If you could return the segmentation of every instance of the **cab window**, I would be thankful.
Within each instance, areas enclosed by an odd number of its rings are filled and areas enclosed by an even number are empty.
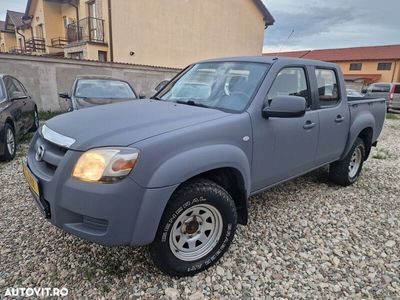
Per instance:
[[[288,67],[290,68],[285,68],[280,71],[274,81],[268,93],[268,103],[274,98],[278,96],[298,96],[303,97],[306,99],[308,107],[310,106],[310,94],[309,89],[307,84],[307,80],[305,70],[301,67]]]
[[[321,69],[317,68],[315,71],[318,86],[319,102],[321,108],[325,108],[329,107],[336,106],[340,101],[337,78],[334,70],[328,69]]]

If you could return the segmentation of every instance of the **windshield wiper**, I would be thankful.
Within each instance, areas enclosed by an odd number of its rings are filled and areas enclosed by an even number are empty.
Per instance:
[[[164,100],[162,99],[161,98],[157,96],[152,96],[154,97],[150,97],[150,99],[157,100]]]
[[[176,103],[189,105],[194,106],[206,108],[208,108],[210,107],[201,103],[199,103],[193,100],[186,100],[188,101],[181,100],[177,100]]]

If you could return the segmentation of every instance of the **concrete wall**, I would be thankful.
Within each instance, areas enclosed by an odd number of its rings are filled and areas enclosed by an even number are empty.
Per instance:
[[[155,93],[154,89],[161,80],[170,79],[180,70],[163,68],[134,65],[106,63],[42,57],[14,55],[8,54],[0,54],[0,73],[14,76],[20,80],[25,86],[38,105],[39,109],[45,111],[49,110],[54,111],[65,110],[67,107],[67,102],[57,96],[59,92],[70,90],[74,80],[77,75],[106,75],[125,80],[129,82],[138,94],[142,94],[149,97]]]

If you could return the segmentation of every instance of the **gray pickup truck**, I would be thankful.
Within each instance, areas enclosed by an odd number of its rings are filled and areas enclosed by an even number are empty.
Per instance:
[[[348,103],[343,75],[337,65],[318,61],[268,57],[239,57],[204,61],[189,66],[174,78],[152,98],[86,109],[58,116],[46,122],[34,137],[29,150],[24,172],[36,203],[43,214],[52,224],[76,236],[102,245],[148,245],[151,256],[156,266],[167,274],[178,276],[192,275],[211,266],[226,252],[234,237],[237,224],[246,224],[248,219],[248,198],[278,184],[329,164],[330,180],[345,187],[355,182],[359,176],[363,165],[382,130],[386,111],[385,99],[353,99]]]

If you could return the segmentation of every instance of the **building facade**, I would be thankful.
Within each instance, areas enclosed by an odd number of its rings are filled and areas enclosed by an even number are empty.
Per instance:
[[[375,82],[383,82],[387,83],[400,82],[400,45],[389,45],[385,46],[380,46],[362,47],[320,50],[311,50],[301,51],[283,52],[279,53],[279,56],[293,57],[319,60],[337,63],[340,66],[345,78],[346,82],[350,88],[354,88],[359,90],[368,85]],[[277,55],[277,53],[264,53],[264,55]]]
[[[117,62],[181,68],[194,61],[215,57],[242,55],[261,55],[265,29],[274,23],[273,18],[261,0],[185,0],[170,0],[166,1],[150,0],[28,0],[20,31],[24,34],[25,40],[21,45],[21,51],[29,54],[53,56],[62,56],[70,58]]]

